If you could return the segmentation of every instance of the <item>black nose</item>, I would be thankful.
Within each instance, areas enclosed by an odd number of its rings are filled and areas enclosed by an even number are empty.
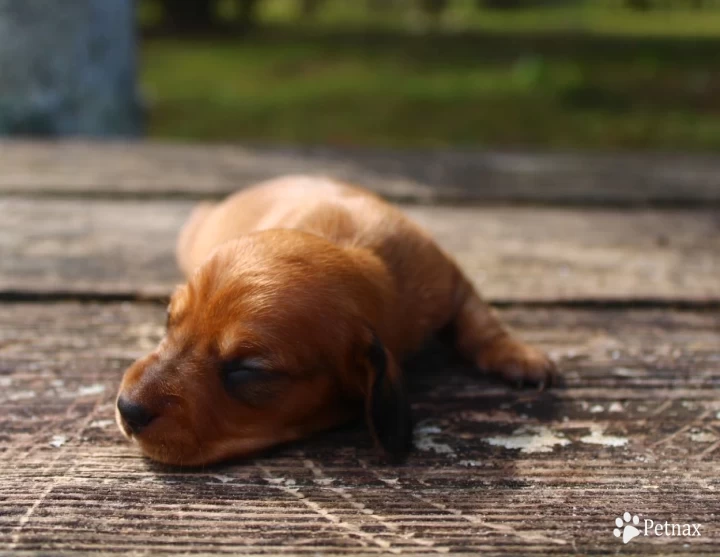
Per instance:
[[[123,419],[131,432],[137,434],[152,422],[155,416],[149,412],[146,408],[139,404],[134,403],[120,396],[117,402],[117,407]]]

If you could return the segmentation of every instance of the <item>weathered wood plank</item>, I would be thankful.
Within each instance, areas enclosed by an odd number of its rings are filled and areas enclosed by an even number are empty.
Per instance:
[[[166,197],[180,195],[197,197],[220,196],[260,180],[286,173],[323,173],[358,182],[396,200],[411,200],[417,202],[517,202],[522,203],[629,206],[654,204],[703,206],[720,204],[720,159],[708,156],[636,155],[610,154],[603,155],[466,152],[449,151],[415,152],[295,148],[280,149],[219,146],[192,146],[146,143],[110,143],[106,144],[5,142],[0,142],[0,193],[65,195],[80,194]]]
[[[543,393],[519,392],[478,378],[435,352],[421,360],[436,373],[416,373],[412,397],[416,418],[416,450],[405,465],[391,468],[377,461],[363,427],[350,427],[283,448],[256,460],[192,471],[166,468],[149,463],[121,438],[112,422],[114,393],[124,366],[159,340],[164,308],[155,305],[54,303],[0,306],[0,550],[60,553],[76,552],[134,553],[333,554],[572,554],[616,552],[623,546],[612,534],[614,518],[626,510],[657,521],[701,523],[702,538],[640,537],[624,550],[647,554],[716,554],[720,543],[717,459],[720,448],[720,312],[649,310],[510,310],[503,314],[526,337],[557,355],[565,374],[566,386]]]
[[[526,301],[642,299],[697,301],[720,300],[720,215],[717,211],[661,210],[570,210],[564,209],[407,207],[408,214],[428,229],[451,252],[486,296],[496,300]],[[174,238],[192,205],[191,201],[34,200],[9,198],[0,199],[0,292],[20,291],[101,293],[127,295],[166,295],[180,279],[173,257]]]

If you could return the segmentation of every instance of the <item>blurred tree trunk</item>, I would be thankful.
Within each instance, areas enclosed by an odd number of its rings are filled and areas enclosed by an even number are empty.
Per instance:
[[[625,4],[628,8],[638,10],[646,10],[650,9],[651,5],[650,4],[650,0],[625,0]]]
[[[216,9],[216,4],[215,0],[162,0],[163,11],[165,19],[170,28],[179,31],[202,31],[211,29],[217,25]]]
[[[447,8],[448,4],[448,0],[420,0],[420,7],[422,11],[435,20],[439,19],[443,11]]]
[[[245,32],[253,28],[256,22],[257,10],[259,4],[259,0],[239,0],[239,6],[237,22],[241,32]]]
[[[366,0],[366,3],[369,10],[378,12],[394,10],[406,3],[405,0]]]
[[[497,10],[502,9],[515,9],[523,6],[521,0],[479,0],[479,7],[484,8]]]
[[[63,0],[61,7],[56,0],[0,0],[0,134],[50,136],[73,135],[106,136],[136,136],[142,132],[142,115],[136,85],[136,46],[134,2],[127,0]]]
[[[301,0],[301,14],[303,17],[310,18],[315,17],[322,6],[325,0]]]
[[[171,30],[183,33],[212,32],[222,28],[227,28],[229,21],[223,21],[218,15],[218,0],[161,0],[165,19]],[[233,8],[231,18],[236,30],[242,33],[249,30],[255,26],[258,6],[261,0],[233,0]]]

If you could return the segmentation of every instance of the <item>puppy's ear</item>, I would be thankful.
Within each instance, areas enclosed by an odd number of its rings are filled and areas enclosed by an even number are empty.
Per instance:
[[[408,401],[402,378],[402,374],[393,357],[383,345],[374,333],[366,356],[369,370],[369,381],[366,398],[366,420],[377,446],[382,449],[388,459],[394,462],[402,461],[411,448],[412,434],[412,423]]]

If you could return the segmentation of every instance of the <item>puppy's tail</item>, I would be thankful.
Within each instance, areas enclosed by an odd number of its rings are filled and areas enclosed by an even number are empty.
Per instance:
[[[203,202],[196,206],[180,232],[176,246],[176,259],[179,266],[187,278],[200,262],[193,256],[193,252],[198,231],[216,204],[207,202]]]

